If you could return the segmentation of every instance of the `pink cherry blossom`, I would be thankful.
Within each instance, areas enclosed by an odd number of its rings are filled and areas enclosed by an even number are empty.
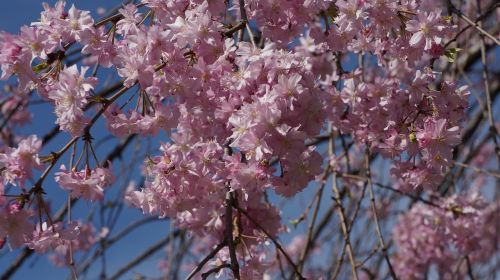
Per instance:
[[[105,168],[85,169],[80,171],[72,170],[66,170],[66,168],[63,164],[60,169],[62,171],[55,173],[55,179],[61,188],[69,192],[74,197],[81,197],[91,201],[102,200],[104,196],[104,189],[110,186],[114,182],[114,177],[109,168]]]
[[[452,147],[460,142],[460,134],[458,125],[447,129],[447,123],[445,119],[440,119],[436,120],[432,119],[427,119],[424,124],[424,128],[416,134],[420,146],[424,149],[426,149],[427,156],[430,156],[429,161],[435,161],[439,164],[445,163],[443,164],[449,165],[449,163],[452,159]]]
[[[38,154],[41,148],[42,142],[38,139],[36,135],[32,135],[20,141],[17,148],[8,148],[4,153],[0,153],[0,168],[3,179],[3,184],[9,183],[15,185],[19,184],[19,186],[23,187],[26,180],[34,178],[33,177],[32,169],[41,169],[42,167]]]
[[[78,71],[77,66],[74,65],[61,71],[59,80],[48,93],[48,98],[54,102],[55,106],[55,112],[57,116],[57,123],[60,125],[61,129],[70,133],[74,136],[80,135],[86,122],[83,111],[84,107],[88,102],[88,98],[90,97],[90,93],[97,81],[94,77],[85,78],[85,74],[88,68],[82,67],[81,71]]]
[[[7,238],[8,243],[11,250],[18,247],[22,246],[26,240],[29,240],[33,228],[33,224],[29,220],[31,214],[27,211],[23,209],[19,209],[19,206],[15,204],[4,206],[0,211],[0,239]]]
[[[424,50],[431,50],[433,44],[440,45],[442,41],[444,36],[449,32],[441,17],[441,10],[438,10],[427,13],[428,12],[422,12],[418,13],[418,20],[411,20],[407,22],[405,29],[413,33],[409,42],[411,46],[416,47],[423,46]]]

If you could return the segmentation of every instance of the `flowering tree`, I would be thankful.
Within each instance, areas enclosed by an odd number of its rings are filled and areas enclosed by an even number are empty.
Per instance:
[[[73,279],[81,278],[101,259],[101,279],[118,279],[161,248],[167,249],[159,267],[165,279],[384,279],[463,279],[496,279],[499,271],[499,191],[500,134],[495,117],[499,89],[500,4],[494,0],[336,0],[230,0],[130,0],[97,21],[87,12],[59,0],[54,6],[44,4],[39,20],[21,28],[19,34],[0,33],[1,78],[7,82],[1,95],[0,150],[0,247],[17,257],[3,268],[1,279],[10,279],[33,254],[47,254],[56,265],[69,267]],[[106,270],[105,251],[136,228],[157,219],[168,219],[170,227],[158,242],[115,271]],[[126,221],[130,225],[115,230],[115,222],[124,212],[140,210],[146,218]],[[42,133],[30,134],[30,122],[36,118],[46,119]],[[98,211],[70,213],[78,201],[87,201],[84,208]],[[52,193],[66,194],[68,199],[57,206]],[[53,112],[43,114],[33,108],[41,104]],[[54,148],[49,145],[57,137],[64,139]],[[142,176],[130,175],[140,169]]]

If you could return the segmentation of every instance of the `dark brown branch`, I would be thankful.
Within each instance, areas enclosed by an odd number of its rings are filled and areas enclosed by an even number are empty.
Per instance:
[[[22,101],[19,101],[16,105],[8,114],[4,119],[1,125],[0,126],[0,131],[2,131],[4,127],[8,124],[9,120],[13,117],[16,112],[22,105]]]
[[[239,31],[240,30],[244,29],[247,23],[244,21],[240,21],[239,23],[228,30],[222,33],[225,37],[231,38],[235,32]]]
[[[473,274],[472,266],[470,260],[471,259],[467,256],[466,255],[465,259],[467,267],[467,272],[470,279],[471,280],[475,280],[475,278]]]
[[[226,263],[225,263],[221,265],[211,269],[206,272],[201,274],[201,276],[203,280],[207,279],[210,275],[214,273],[218,273],[221,269],[227,268],[231,268],[231,265]]]
[[[233,273],[234,278],[239,280],[240,279],[238,259],[237,259],[235,243],[233,239],[233,217],[232,213],[233,205],[235,205],[234,200],[234,193],[229,190],[226,194],[225,203],[226,201],[225,222],[226,220],[225,237],[225,243],[227,244],[229,251],[231,265],[231,269]]]

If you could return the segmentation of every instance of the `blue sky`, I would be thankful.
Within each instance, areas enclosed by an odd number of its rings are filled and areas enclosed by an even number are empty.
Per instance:
[[[2,1],[2,9],[0,9],[0,29],[6,31],[13,33],[18,31],[20,26],[24,25],[28,25],[39,17],[39,13],[43,10],[42,3],[45,2],[52,5],[57,1],[53,0],[38,1],[36,0],[19,0],[17,1]],[[107,0],[103,1],[95,0],[77,0],[73,1],[67,1],[68,9],[73,2],[77,8],[84,10],[88,10],[92,12],[94,16],[97,15],[96,10],[99,7],[110,9],[121,3],[123,1],[115,0]]]

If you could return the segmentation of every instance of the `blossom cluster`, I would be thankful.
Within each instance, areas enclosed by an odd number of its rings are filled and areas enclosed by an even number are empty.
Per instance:
[[[63,189],[69,192],[72,197],[80,197],[91,201],[102,200],[104,196],[104,189],[112,184],[114,180],[114,176],[111,172],[110,168],[100,168],[100,167],[93,169],[85,168],[87,169],[79,171],[73,170],[66,170],[66,168],[63,164],[60,169],[62,171],[55,173],[55,180],[61,187]]]
[[[61,130],[69,132],[72,136],[78,136],[82,135],[84,126],[89,122],[84,116],[83,108],[87,105],[91,90],[96,82],[96,79],[92,77],[85,78],[85,74],[88,68],[84,67],[79,72],[75,64],[73,66],[66,68],[59,73],[58,79],[53,85],[45,87],[48,91],[47,96],[50,100],[54,102],[54,107],[57,118],[56,122],[59,126]]]
[[[452,279],[457,272],[465,277],[467,270],[464,259],[473,264],[487,261],[496,251],[498,245],[497,226],[495,221],[499,208],[498,203],[489,203],[477,192],[454,195],[436,202],[442,207],[431,206],[421,203],[414,205],[409,212],[401,216],[392,232],[398,248],[398,253],[395,258],[396,264],[396,269],[400,275],[406,275],[412,279],[425,279],[427,274],[434,264],[440,275],[445,279]]]
[[[29,248],[41,254],[54,251],[60,256],[68,259],[70,246],[72,250],[86,250],[96,242],[97,238],[92,225],[73,221],[69,223],[63,222],[58,222],[50,225],[46,222],[40,223],[35,227],[30,219],[33,215],[32,211],[20,208],[19,204],[11,204],[9,205],[3,205],[0,214],[0,239],[4,241],[7,237],[8,246],[12,249],[25,245]]]
[[[33,178],[33,169],[41,169],[42,165],[38,154],[40,150],[42,143],[37,137],[36,135],[32,135],[20,141],[17,148],[5,147],[0,153],[0,173],[2,177],[2,185],[6,184],[19,185],[20,187],[24,187],[25,181]]]

